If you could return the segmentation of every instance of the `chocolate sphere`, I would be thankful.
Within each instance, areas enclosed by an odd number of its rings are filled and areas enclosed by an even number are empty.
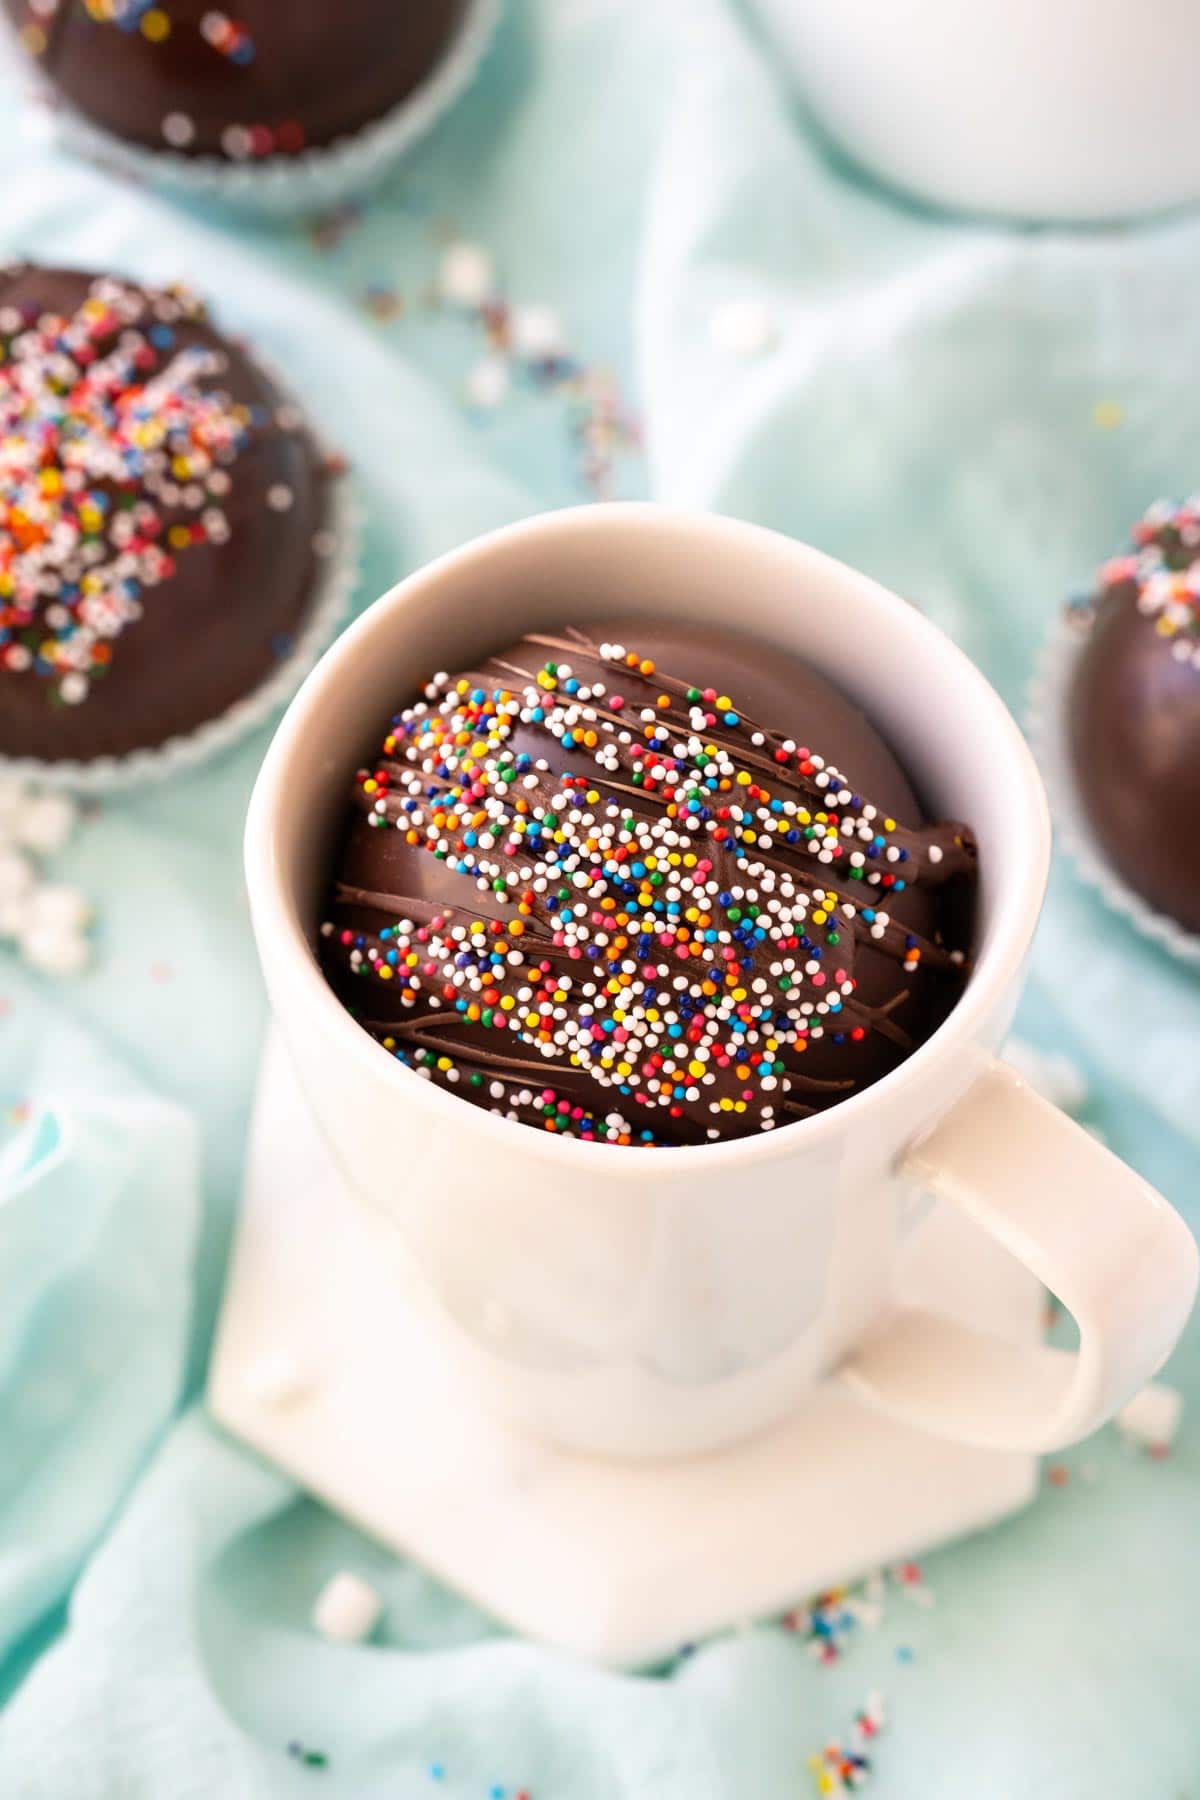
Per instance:
[[[307,619],[324,559],[331,552],[329,471],[300,415],[247,353],[214,330],[198,300],[182,289],[149,290],[116,278],[26,265],[0,270],[0,755],[53,762],[122,755],[186,735],[253,691],[278,665]]]
[[[323,967],[342,1000],[388,1052],[467,1099],[530,1125],[614,1143],[677,1144],[748,1135],[818,1111],[886,1073],[937,1026],[957,996],[970,921],[975,852],[967,829],[928,823],[898,761],[859,710],[799,658],[732,633],[659,622],[620,620],[528,637],[455,676],[439,676],[386,726],[377,763],[355,774],[322,937]]]
[[[380,119],[418,87],[445,53],[465,13],[465,0],[421,0],[406,6],[391,0],[240,0],[234,17],[197,0],[3,0],[4,9],[51,89],[94,124],[134,144],[186,154],[259,161],[332,144]]]
[[[1176,508],[1161,504],[1151,509],[1135,530],[1133,551],[1105,566],[1086,622],[1087,639],[1074,670],[1068,705],[1069,742],[1078,796],[1092,832],[1114,869],[1152,909],[1169,915],[1190,930],[1200,931],[1200,499]]]

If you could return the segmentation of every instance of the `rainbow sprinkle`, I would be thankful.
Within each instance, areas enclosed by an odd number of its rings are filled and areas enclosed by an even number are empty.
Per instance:
[[[856,943],[872,942],[910,971],[961,964],[961,955],[912,935],[887,909],[911,881],[939,882],[972,866],[973,849],[959,827],[907,830],[864,799],[816,752],[743,719],[728,696],[675,679],[623,644],[530,635],[509,656],[541,653],[540,667],[499,660],[481,675],[435,675],[417,704],[395,715],[376,766],[358,771],[355,796],[370,828],[396,831],[488,896],[480,912],[339,886],[336,903],[393,915],[377,932],[329,919],[321,927],[331,955],[349,974],[389,994],[387,1021],[362,1020],[386,1049],[427,1077],[483,1089],[496,1110],[565,1134],[622,1144],[659,1142],[656,1121],[710,1139],[737,1127],[765,1130],[810,1109],[801,1093],[836,1085],[803,1077],[794,1063],[814,1040],[860,1041],[871,1028],[897,1035],[883,1009],[856,1000]],[[540,733],[563,752],[557,766],[512,744],[519,731]],[[607,1092],[613,1109],[594,1112],[568,1090],[582,1075],[587,1093]],[[544,1060],[545,1086],[532,1058],[501,1055],[504,1032]]]
[[[1137,610],[1154,621],[1156,631],[1171,642],[1172,655],[1200,669],[1200,495],[1176,504],[1165,499],[1153,503],[1133,529],[1131,550],[1101,566],[1097,599],[1113,589],[1131,584],[1135,592]],[[1084,604],[1094,608],[1094,599]]]
[[[886,1717],[883,1700],[879,1694],[873,1692],[855,1715],[847,1745],[833,1740],[809,1758],[809,1767],[813,1774],[816,1791],[820,1796],[836,1796],[856,1791],[865,1785],[873,1767],[866,1749],[885,1727]]]
[[[100,278],[71,318],[0,305],[0,669],[51,681],[57,701],[80,704],[110,664],[116,639],[141,616],[149,592],[172,577],[178,557],[196,545],[223,543],[231,531],[225,503],[231,484],[228,468],[249,440],[255,415],[212,385],[226,365],[218,349],[177,343],[176,325],[203,317],[201,303],[177,288],[151,296],[113,279]]]

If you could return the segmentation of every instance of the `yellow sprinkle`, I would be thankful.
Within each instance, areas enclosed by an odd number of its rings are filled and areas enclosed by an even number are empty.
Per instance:
[[[160,8],[153,8],[144,14],[141,23],[142,33],[152,42],[162,42],[169,36],[171,26],[169,17]]]
[[[1094,425],[1100,430],[1113,430],[1124,422],[1124,410],[1118,403],[1111,401],[1100,401],[1093,407],[1092,418]]]

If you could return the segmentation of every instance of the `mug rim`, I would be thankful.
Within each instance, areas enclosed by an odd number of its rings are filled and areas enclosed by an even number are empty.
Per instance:
[[[1025,826],[1014,834],[999,902],[962,995],[936,1030],[888,1074],[822,1112],[743,1138],[672,1147],[606,1144],[538,1130],[480,1107],[471,1107],[482,1147],[496,1133],[496,1148],[549,1156],[566,1170],[583,1158],[602,1158],[609,1177],[643,1180],[668,1157],[673,1172],[692,1164],[709,1172],[801,1151],[857,1125],[883,1091],[897,1100],[906,1086],[918,1088],[931,1064],[972,1040],[998,995],[1018,973],[1039,918],[1049,874],[1051,831],[1046,794],[1031,751],[1008,707],[980,669],[939,626],[874,579],[786,534],[719,514],[647,501],[582,505],[527,517],[474,538],[414,570],[368,606],[323,654],[287,708],[256,777],[245,824],[245,872],[260,966],[265,962],[261,945],[268,925],[273,951],[288,962],[287,978],[329,1038],[335,1054],[361,1066],[364,1081],[395,1083],[397,1102],[422,1104],[452,1132],[469,1102],[425,1079],[384,1051],[345,1008],[324,977],[276,855],[275,831],[288,768],[303,742],[309,712],[317,697],[360,657],[389,615],[518,539],[554,534],[628,529],[740,540],[781,547],[801,568],[824,582],[854,589],[872,604],[902,617],[906,627],[958,665],[954,679],[973,685],[977,701],[1009,741],[1003,764],[1006,785]]]

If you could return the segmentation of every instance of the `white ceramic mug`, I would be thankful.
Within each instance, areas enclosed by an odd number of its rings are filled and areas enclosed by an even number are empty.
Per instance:
[[[1166,208],[1200,199],[1200,144],[1191,122],[1200,63],[1194,0],[907,0],[903,5],[866,0],[746,0],[762,20],[812,112],[839,144],[886,182],[947,207],[1043,220],[1102,220]]]
[[[333,645],[293,702],[264,761],[247,820],[247,871],[255,930],[274,1011],[314,1113],[378,1235],[481,1400],[545,1436],[588,1451],[627,1455],[674,1454],[715,1447],[779,1419],[832,1370],[873,1402],[923,1427],[981,1445],[1049,1449],[1093,1430],[1161,1366],[1188,1317],[1197,1281],[1197,1248],[1180,1218],[1153,1190],[994,1057],[1013,1014],[1046,880],[1051,838],[1042,787],[1023,739],[995,692],[957,648],[914,609],[863,576],[789,539],[726,519],[611,504],[552,514],[495,533],[440,559],[391,590]],[[977,958],[964,993],[948,1020],[893,1073],[823,1113],[751,1139],[676,1149],[620,1148],[543,1134],[465,1103],[386,1055],[328,990],[312,950],[353,770],[375,750],[384,721],[434,668],[453,667],[530,629],[618,612],[729,622],[805,656],[864,707],[938,815],[967,819],[979,839],[981,876]],[[1079,1353],[1015,1347],[894,1303],[895,1269],[918,1189],[971,1216],[1057,1293],[1079,1322]]]

